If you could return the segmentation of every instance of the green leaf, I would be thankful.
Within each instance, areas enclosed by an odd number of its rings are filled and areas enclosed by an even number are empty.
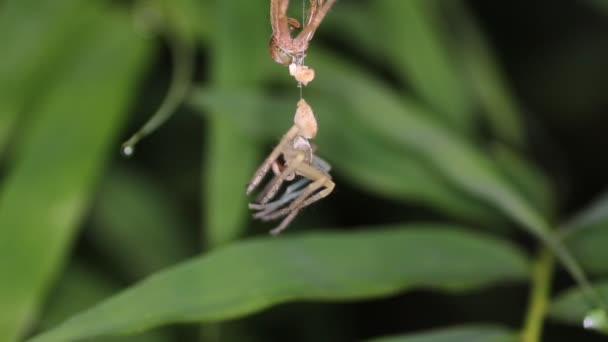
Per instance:
[[[475,95],[480,103],[490,127],[498,139],[515,146],[523,146],[525,135],[523,124],[521,120],[522,116],[519,106],[510,90],[504,75],[490,47],[467,6],[463,0],[457,0],[447,2],[437,1],[449,14],[449,18],[455,23],[449,27],[453,42],[452,50],[458,59],[458,65],[464,71],[465,83],[471,87],[471,93]]]
[[[431,113],[438,114],[453,127],[465,132],[471,132],[474,124],[474,111],[471,97],[464,86],[464,82],[446,44],[440,30],[443,20],[440,15],[437,7],[427,0],[374,0],[372,6],[373,24],[369,19],[364,22],[377,26],[377,31],[381,33],[382,40],[389,43],[381,44],[382,49],[392,65],[407,79],[418,94],[434,111]],[[379,50],[375,54],[383,54]]]
[[[0,336],[7,340],[15,340],[23,333],[36,314],[39,303],[61,264],[92,192],[128,102],[128,96],[143,65],[146,48],[144,40],[133,32],[129,18],[107,10],[98,10],[98,19],[90,21],[80,45],[74,43],[70,59],[66,60],[58,80],[35,109],[38,113],[32,122],[7,176],[0,195],[0,295],[2,306],[0,314]]]
[[[103,299],[113,294],[119,290],[118,286],[114,282],[87,266],[79,264],[73,264],[69,266],[61,277],[59,282],[50,294],[39,323],[39,327],[42,331],[48,329],[75,314],[99,302]],[[152,342],[169,341],[168,335],[156,331],[134,336],[124,337],[87,340],[89,342],[99,341],[100,342],[129,342],[148,341]]]
[[[184,234],[188,231],[187,224],[182,217],[176,202],[155,182],[144,174],[133,170],[117,168],[108,174],[102,184],[91,214],[92,228],[86,232],[92,244],[102,251],[105,259],[113,261],[115,267],[126,272],[130,279],[139,279],[153,272],[166,267],[186,258],[192,248],[184,238]]]
[[[497,283],[525,279],[530,268],[521,252],[508,243],[447,226],[415,225],[417,226],[370,227],[352,232],[333,233],[329,232],[287,236],[280,239],[267,238],[235,243],[212,251],[204,256],[157,274],[97,306],[74,317],[58,327],[32,340],[32,342],[69,341],[92,337],[141,331],[173,322],[195,321],[212,322],[240,317],[280,303],[299,300],[336,301],[379,297],[393,294],[416,287],[425,287],[452,292],[470,290]]]
[[[583,327],[585,319],[591,314],[603,313],[605,318],[605,311],[599,310],[594,303],[590,303],[580,288],[576,287],[563,292],[554,300],[551,306],[549,314],[551,318],[562,322]],[[604,300],[604,301],[608,301],[608,281],[603,281],[594,285],[595,289]],[[606,334],[608,334],[608,326],[604,326],[603,329],[606,329]]]
[[[608,246],[608,194],[604,194],[595,203],[575,217],[572,221],[565,226],[563,232],[563,236],[567,245],[581,263],[584,269],[591,273],[595,274],[608,275],[608,265],[605,260],[608,260],[608,251],[605,246]]]
[[[520,192],[530,206],[548,218],[554,218],[556,214],[556,209],[555,196],[552,188],[546,175],[533,164],[518,153],[503,144],[498,143],[492,146],[493,157],[501,172],[514,188]]]
[[[583,286],[588,286],[588,280],[579,265],[562,243],[552,235],[548,221],[533,207],[529,205],[522,194],[506,180],[485,151],[439,124],[419,104],[393,93],[388,87],[351,64],[327,54],[318,54],[314,56],[318,67],[317,74],[322,75],[315,84],[325,95],[342,100],[368,129],[408,150],[412,150],[421,156],[456,187],[470,195],[486,202],[502,212],[521,227],[550,247],[573,277]],[[344,124],[348,123],[348,118],[343,118]]]
[[[52,75],[57,67],[61,66],[70,55],[69,47],[72,42],[79,39],[98,7],[89,1],[77,0],[56,1],[52,0],[5,0],[0,3],[0,40],[2,44],[2,58],[0,58],[0,155],[1,155],[17,121],[25,115],[27,110],[38,97],[41,90],[45,90],[48,78]]]
[[[318,137],[319,155],[332,164],[334,174],[344,178],[363,189],[389,198],[408,202],[417,201],[442,212],[468,222],[483,223],[490,227],[505,223],[502,217],[494,210],[483,203],[454,188],[437,172],[413,151],[404,149],[384,140],[371,132],[353,114],[349,113],[351,109],[320,94],[312,94],[309,98],[319,116],[321,130]],[[195,92],[191,101],[194,107],[204,113],[226,113],[231,120],[242,127],[243,131],[258,139],[274,140],[288,129],[292,118],[285,113],[294,113],[295,106],[291,98],[264,96],[252,90],[224,91],[206,88]],[[343,129],[341,117],[349,117],[348,129]]]
[[[209,246],[217,246],[228,242],[241,235],[245,227],[248,200],[243,191],[259,161],[260,149],[253,139],[248,139],[246,134],[231,120],[225,118],[225,112],[210,117],[206,172],[204,184],[206,197],[205,209],[207,214],[205,230]],[[215,22],[217,34],[213,36],[212,63],[213,74],[212,79],[215,87],[231,89],[245,85],[255,84],[264,78],[265,66],[272,65],[265,49],[257,48],[267,44],[268,36],[268,28],[258,23],[267,21],[267,6],[262,6],[257,2],[240,0],[242,1],[222,1],[215,4],[216,16],[220,19]],[[242,27],[247,27],[247,36],[244,40]]]
[[[503,327],[484,325],[478,326],[467,326],[438,329],[432,331],[400,336],[386,337],[368,340],[368,342],[516,342],[518,339],[515,333]]]

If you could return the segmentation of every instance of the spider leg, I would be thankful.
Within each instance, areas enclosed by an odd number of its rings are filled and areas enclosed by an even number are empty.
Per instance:
[[[297,126],[292,126],[292,128],[284,135],[279,143],[267,158],[264,162],[256,171],[246,190],[246,194],[250,195],[260,183],[278,157],[280,156],[286,144],[290,142],[297,135],[298,131]]]
[[[297,29],[301,27],[301,26],[298,20],[294,18],[287,18],[290,29],[290,31],[294,29]]]
[[[259,210],[254,216],[256,218],[262,218],[265,216],[269,215],[289,202],[300,195],[304,191],[304,187],[310,183],[310,179],[303,178],[287,187],[285,191],[280,198],[274,201],[264,204],[250,203],[249,206],[250,209]]]
[[[316,0],[316,2],[320,4],[320,8],[317,8],[317,6],[312,7],[306,26],[302,30],[293,40],[294,45],[299,47],[298,51],[305,51],[307,47],[310,40],[312,39],[315,32],[321,23],[331,7],[336,0]],[[312,11],[314,7],[314,12]]]
[[[287,12],[289,5],[289,0],[271,0],[270,9],[270,18],[272,30],[275,35],[285,34],[290,32],[289,27],[289,21],[287,16]]]
[[[299,210],[295,210],[297,211],[292,211],[278,226],[270,231],[270,234],[274,236],[278,235],[280,232],[287,228],[287,227],[293,220],[297,215],[299,212]]]
[[[285,179],[293,174],[295,170],[297,170],[300,165],[304,160],[305,156],[303,153],[299,153],[293,160],[290,160],[286,167],[281,174],[273,178],[263,193],[262,199],[260,200],[260,204],[265,204],[269,202],[276,194],[280,188]]]
[[[325,184],[327,180],[333,184],[328,178],[322,178],[313,182],[306,187],[298,197],[287,207],[265,216],[262,220],[267,221],[274,220],[286,215],[293,211],[303,209],[301,208],[305,207],[304,203],[311,204],[316,201],[326,196],[328,193],[320,197],[316,195],[318,194],[312,195],[314,193],[322,187],[326,186],[322,191],[326,191],[328,187]],[[313,201],[308,201],[309,196],[312,200],[313,196],[316,199]]]
[[[249,203],[249,209],[259,210],[260,211],[253,216],[262,219],[266,216],[270,215],[287,203],[297,197],[304,191],[304,187],[313,181],[307,178],[303,178],[288,186],[280,198],[272,202],[265,204]],[[322,171],[326,173],[330,172],[331,166],[326,161],[315,155],[313,155],[313,165]],[[277,176],[280,172],[280,170],[275,168],[273,163],[273,171]]]
[[[289,225],[297,215],[301,209],[329,195],[334,189],[335,185],[328,177],[314,182],[308,186],[306,190],[299,196],[297,200],[292,203],[289,207],[282,210],[273,215],[270,215],[269,219],[277,218],[286,214],[288,214],[281,222],[278,226],[270,231],[270,235],[277,235]],[[304,199],[321,186],[325,186],[326,188],[305,200]],[[311,192],[307,192],[311,189]],[[299,201],[299,204],[295,204]]]
[[[311,25],[310,24],[313,18],[317,15],[318,8],[317,4],[318,6],[319,1],[317,0],[310,0],[310,8],[307,16],[305,26]]]

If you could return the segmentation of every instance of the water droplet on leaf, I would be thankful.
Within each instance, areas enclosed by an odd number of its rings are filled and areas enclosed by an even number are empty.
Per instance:
[[[606,312],[602,309],[596,309],[589,312],[585,317],[583,321],[583,327],[586,329],[598,331],[603,333],[608,334],[608,316]]]

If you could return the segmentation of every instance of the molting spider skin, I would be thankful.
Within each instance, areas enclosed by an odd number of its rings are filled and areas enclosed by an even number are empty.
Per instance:
[[[297,104],[297,108],[296,113],[294,117],[294,123],[299,129],[302,137],[308,139],[312,139],[316,136],[318,129],[317,122],[311,107],[303,98]]]
[[[313,110],[303,98],[298,102],[294,120],[294,124],[284,136],[256,172],[249,185],[246,192],[249,195],[258,187],[269,170],[273,170],[274,176],[256,198],[257,203],[250,204],[250,209],[258,210],[254,217],[265,221],[278,219],[284,217],[279,226],[272,230],[271,234],[276,234],[285,229],[303,208],[329,195],[335,186],[328,172],[330,168],[328,163],[314,155],[314,148],[308,139],[317,135],[317,125]],[[303,178],[296,180],[278,199],[272,201],[281,188],[284,182],[293,180],[295,175]],[[284,161],[282,166],[278,160],[281,156]]]
[[[300,24],[296,19],[287,17],[287,12],[289,5],[289,0],[271,0],[270,9],[270,19],[272,30],[272,35],[269,44],[269,51],[272,59],[277,63],[286,66],[290,66],[294,64],[302,67],[304,58],[310,42],[319,26],[335,1],[336,0],[310,0],[311,6],[301,31],[294,37],[292,37],[292,30],[295,28],[300,28]],[[314,79],[314,69],[308,68],[302,69],[295,73],[290,69],[290,73],[300,82],[307,83]]]

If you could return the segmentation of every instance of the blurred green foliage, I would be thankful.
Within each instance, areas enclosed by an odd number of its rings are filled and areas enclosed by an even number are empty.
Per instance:
[[[581,329],[586,315],[606,309],[608,265],[608,205],[603,193],[606,179],[574,162],[591,155],[589,165],[608,165],[608,160],[576,143],[582,127],[604,130],[607,121],[584,116],[566,119],[538,108],[605,111],[608,101],[595,95],[552,98],[543,92],[560,90],[569,94],[570,81],[585,82],[584,74],[608,82],[606,66],[601,57],[588,58],[589,51],[608,56],[605,0],[554,5],[553,12],[569,14],[574,9],[593,19],[572,19],[568,42],[561,45],[561,29],[548,25],[559,39],[517,57],[504,52],[515,43],[536,42],[532,37],[506,38],[481,14],[492,15],[490,5],[468,0],[338,0],[315,36],[306,60],[318,76],[303,92],[319,120],[318,155],[330,162],[337,188],[331,196],[302,213],[285,234],[273,239],[264,234],[270,227],[249,220],[244,186],[266,153],[291,124],[299,91],[285,69],[268,57],[268,1],[151,0],[129,1],[89,0],[3,0],[0,9],[0,209],[0,341],[72,341],[76,340],[155,341],[267,341],[271,340],[476,341],[593,341],[602,335]],[[155,136],[141,143],[134,157],[126,161],[119,156],[119,144],[158,106],[171,78],[175,42],[183,42],[196,62],[191,90],[177,117]],[[564,55],[576,67],[578,52],[591,73],[561,72]],[[536,56],[551,56],[546,68],[537,61],[519,70],[513,65]],[[542,263],[530,249],[551,250],[557,262]],[[511,5],[523,18],[537,15],[536,6]],[[565,50],[579,36],[594,49]],[[605,89],[605,84],[581,84],[582,89]],[[480,314],[487,305],[495,306],[490,315]],[[264,319],[272,322],[272,330],[262,330]],[[428,290],[428,302],[415,301]],[[542,22],[521,24],[531,30]],[[292,1],[295,16],[301,2]]]

